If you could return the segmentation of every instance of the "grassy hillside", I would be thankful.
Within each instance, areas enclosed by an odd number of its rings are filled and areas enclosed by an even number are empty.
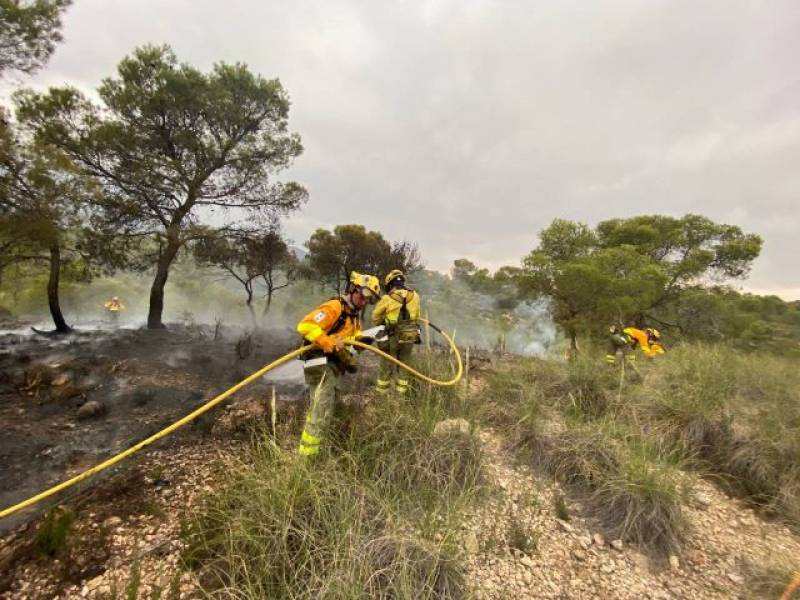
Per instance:
[[[369,598],[463,598],[467,592],[464,582],[463,522],[465,513],[499,492],[485,485],[484,459],[475,433],[485,429],[501,435],[510,450],[542,480],[560,486],[566,497],[555,497],[553,516],[568,521],[577,501],[583,514],[610,539],[617,539],[656,558],[683,554],[692,523],[687,508],[698,503],[697,481],[704,479],[753,507],[765,518],[777,519],[796,532],[800,528],[800,375],[791,361],[766,354],[744,354],[726,346],[684,345],[657,361],[610,369],[599,356],[584,356],[573,362],[503,357],[477,363],[469,389],[441,390],[421,385],[411,399],[393,402],[374,402],[342,419],[330,451],[315,462],[302,462],[293,455],[294,435],[276,440],[263,435],[189,524],[187,562],[201,573],[205,592],[213,597]],[[792,560],[776,554],[775,561],[744,563],[754,598],[786,583]],[[536,554],[535,534],[510,530],[490,534],[507,538],[508,546]],[[465,418],[469,428],[442,430],[442,421]]]

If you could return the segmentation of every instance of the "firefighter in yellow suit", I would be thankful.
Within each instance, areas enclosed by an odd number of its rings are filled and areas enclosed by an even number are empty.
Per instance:
[[[661,342],[661,336],[658,330],[650,328],[643,330],[632,327],[627,327],[621,330],[615,326],[611,326],[610,332],[609,348],[606,356],[606,362],[612,365],[616,363],[617,354],[621,352],[627,361],[635,360],[635,350],[638,346],[643,354],[649,358],[653,358],[665,352]]]
[[[385,276],[384,284],[387,292],[374,308],[371,318],[373,326],[385,325],[387,334],[387,340],[378,344],[380,349],[403,362],[407,362],[411,355],[413,345],[420,342],[420,335],[418,322],[420,317],[420,297],[417,292],[406,287],[406,278],[402,271],[394,270]],[[376,391],[382,395],[388,392],[393,376],[397,376],[395,389],[398,394],[405,394],[409,387],[408,375],[394,364],[386,360],[381,360],[380,370],[376,383]]]
[[[120,312],[124,310],[125,307],[117,296],[113,296],[109,302],[104,303],[104,307],[106,310],[113,325],[117,325],[119,321]]]
[[[361,338],[360,313],[368,303],[375,303],[380,295],[380,286],[377,277],[353,272],[343,295],[324,302],[304,317],[297,326],[297,332],[303,337],[303,343],[315,347],[302,355],[305,380],[310,387],[311,401],[299,447],[299,453],[303,456],[315,456],[319,451],[321,442],[333,416],[340,391],[340,379],[345,372],[355,372],[355,361],[350,347],[345,347],[345,340],[365,339]]]

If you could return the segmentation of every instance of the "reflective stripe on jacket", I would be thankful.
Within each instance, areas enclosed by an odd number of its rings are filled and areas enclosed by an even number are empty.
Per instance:
[[[372,312],[371,319],[373,326],[384,325],[392,325],[397,323],[400,313],[404,297],[406,301],[406,308],[408,312],[410,320],[418,320],[420,317],[420,296],[416,291],[401,288],[392,290],[392,291],[382,296]]]
[[[334,327],[342,314],[343,306],[343,300],[333,299],[323,303],[305,316],[298,324],[296,329],[303,338],[319,347],[326,353],[332,353],[335,349],[336,338],[353,339],[360,335],[360,321],[357,313],[349,313],[340,328],[331,335],[331,328]]]

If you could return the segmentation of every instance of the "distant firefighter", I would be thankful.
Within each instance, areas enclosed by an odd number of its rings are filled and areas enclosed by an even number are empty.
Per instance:
[[[116,325],[118,323],[119,319],[120,312],[124,310],[125,307],[117,296],[113,296],[109,301],[104,304],[104,306],[110,319],[112,323]]]
[[[666,352],[661,343],[661,336],[658,330],[650,328],[643,330],[632,327],[621,329],[615,325],[610,328],[609,346],[606,356],[606,362],[612,365],[616,363],[617,355],[622,354],[626,360],[631,361],[635,360],[635,351],[638,346],[643,354],[649,358],[653,358]]]

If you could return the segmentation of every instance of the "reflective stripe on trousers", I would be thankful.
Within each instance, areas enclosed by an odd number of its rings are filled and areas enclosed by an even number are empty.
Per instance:
[[[384,394],[388,392],[391,381],[378,378],[376,382],[376,386],[375,387],[376,391],[380,394]]]

